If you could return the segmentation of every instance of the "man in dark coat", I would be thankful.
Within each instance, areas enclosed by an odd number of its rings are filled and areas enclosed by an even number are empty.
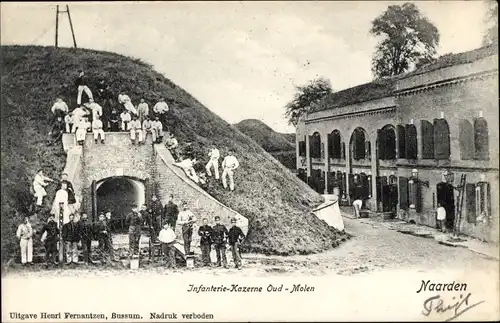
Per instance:
[[[91,264],[92,263],[91,258],[91,245],[93,237],[93,229],[92,225],[88,220],[88,216],[84,213],[81,217],[80,221],[78,222],[80,233],[83,251],[84,260],[87,264]]]
[[[110,113],[109,122],[110,126],[109,131],[114,132],[118,132],[120,128],[120,113],[114,108],[113,108]]]
[[[103,109],[102,114],[102,119],[104,131],[109,131],[110,123],[110,117],[113,103],[112,100],[112,94],[109,85],[105,81],[105,80],[101,78],[96,85],[97,92],[97,96],[99,100],[99,102]]]
[[[157,237],[162,227],[163,207],[162,203],[157,199],[156,195],[153,195],[150,203],[149,212],[151,215],[153,228],[155,232],[155,237]]]
[[[238,227],[236,223],[238,221],[234,218],[232,218],[231,221],[232,226],[229,231],[228,234],[229,245],[231,246],[232,252],[233,260],[237,269],[241,269],[241,257],[239,247],[242,241],[244,240],[245,236],[243,232],[240,227]]]
[[[47,222],[42,229],[41,233],[44,240],[45,248],[46,266],[49,266],[51,264],[56,264],[57,260],[58,249],[57,246],[59,238],[59,229],[56,222],[55,223],[55,218],[53,214],[50,214]],[[44,238],[44,233],[46,235]]]
[[[132,212],[127,215],[125,221],[128,226],[129,224],[129,246],[130,256],[137,255],[139,254],[139,246],[141,234],[141,230],[143,223],[144,225],[145,220],[142,215],[138,210],[137,204],[132,207]]]
[[[108,221],[107,222],[105,216],[102,212],[99,216],[99,221],[95,225],[95,235],[98,241],[98,249],[101,256],[103,262],[108,262],[110,259],[110,250],[112,247],[109,242],[110,242],[109,237],[111,233],[109,226]]]
[[[93,96],[91,91],[88,87],[87,85],[87,81],[83,70],[79,70],[79,75],[77,79],[75,81],[75,85],[78,89],[77,101],[77,105],[80,106],[82,102],[81,103],[82,94],[84,91],[87,95],[88,99],[93,99]]]
[[[200,246],[202,254],[202,258],[203,266],[210,266],[211,264],[210,254],[211,250],[212,239],[213,229],[208,225],[208,221],[205,217],[202,221],[203,225],[199,228],[198,233],[201,238],[200,239]]]
[[[228,234],[228,230],[224,225],[220,224],[220,217],[215,215],[215,220],[216,224],[213,228],[212,238],[217,258],[217,266],[219,267],[222,265],[226,268],[228,268],[227,262],[226,251],[226,246]],[[222,264],[221,263],[222,259]]]
[[[66,247],[66,260],[67,264],[74,263],[78,263],[78,244],[80,241],[80,231],[77,225],[74,221],[74,216],[72,213],[69,217],[69,222],[62,226],[62,234]]]
[[[68,204],[71,204],[69,205],[76,203],[76,199],[74,189],[72,184],[69,180],[68,182],[68,177],[67,173],[63,173],[61,179],[61,180],[58,185],[57,190],[61,189],[63,183],[66,183],[67,187],[66,189],[68,193]]]
[[[174,197],[172,194],[169,196],[169,200],[166,205],[165,203],[164,212],[164,220],[165,222],[170,224],[171,228],[175,231],[178,216],[179,212],[178,206],[173,202]]]

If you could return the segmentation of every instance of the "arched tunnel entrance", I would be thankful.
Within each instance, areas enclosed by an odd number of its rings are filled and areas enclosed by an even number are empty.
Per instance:
[[[129,177],[121,176],[117,177],[112,177],[104,179],[96,183],[96,195],[97,213],[111,212],[111,225],[113,232],[122,232],[126,231],[125,219],[126,215],[130,212],[134,204],[141,205],[145,203],[145,183],[141,180]]]

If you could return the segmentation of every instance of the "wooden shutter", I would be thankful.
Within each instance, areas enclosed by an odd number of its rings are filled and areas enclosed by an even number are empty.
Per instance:
[[[343,159],[347,158],[345,156],[345,142],[342,142],[341,145],[341,158]]]
[[[465,188],[465,192],[467,219],[468,223],[476,223],[476,188],[475,184],[469,183],[467,183]]]
[[[354,174],[350,173],[352,174],[348,174],[349,188],[349,196],[351,200],[352,200],[354,192]]]
[[[407,158],[406,155],[406,134],[405,127],[399,125],[397,126],[398,132],[398,154],[399,152],[398,158]]]
[[[405,154],[407,159],[417,159],[418,152],[417,137],[417,131],[415,126],[413,125],[406,125],[406,146],[406,154]]]
[[[400,209],[404,210],[408,210],[408,179],[405,177],[399,177],[399,203]]]
[[[91,190],[92,216],[92,222],[96,222],[97,220],[97,197],[96,186],[96,182],[94,179],[91,184]]]
[[[459,133],[460,155],[462,160],[470,160],[474,159],[474,128],[468,120],[463,119],[459,121]]]
[[[370,159],[371,157],[371,148],[370,141],[365,141],[364,144],[364,159]]]
[[[482,160],[489,160],[489,145],[488,132],[488,128],[486,120],[482,118],[474,119],[474,139],[475,155],[475,159]]]
[[[425,159],[434,159],[434,128],[432,124],[428,121],[426,120],[422,120],[421,122],[422,140],[422,158]]]
[[[343,194],[347,194],[346,189],[346,173],[344,173],[346,172],[342,173],[342,192]]]
[[[434,119],[434,158],[438,160],[445,160],[450,158],[450,135],[448,123],[445,119]]]
[[[314,141],[313,136],[308,136],[309,142],[309,152],[310,158],[314,158]]]
[[[327,136],[328,155],[328,158],[335,158],[334,155],[334,150],[333,137],[333,133],[329,133]]]
[[[377,130],[378,152],[378,159],[383,160],[387,159],[386,158],[386,135],[384,130],[379,130],[381,129]]]

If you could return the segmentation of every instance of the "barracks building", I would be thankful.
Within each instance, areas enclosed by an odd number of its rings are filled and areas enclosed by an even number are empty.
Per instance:
[[[356,199],[361,198],[370,214],[382,214],[423,225],[436,227],[436,210],[438,203],[444,206],[447,212],[446,224],[450,231],[457,222],[456,208],[462,204],[460,227],[461,233],[484,240],[498,242],[499,222],[499,161],[498,146],[499,134],[498,51],[496,47],[490,46],[463,53],[445,55],[434,62],[414,71],[395,77],[382,79],[334,93],[324,98],[301,120],[296,129],[297,165],[299,177],[321,194],[339,193],[341,204],[350,205]],[[459,195],[462,175],[466,175],[463,193]]]

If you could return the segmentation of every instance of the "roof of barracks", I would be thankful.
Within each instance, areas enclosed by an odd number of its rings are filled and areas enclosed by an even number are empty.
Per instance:
[[[498,55],[498,48],[495,46],[487,46],[470,51],[454,54],[447,54],[442,56],[433,62],[425,65],[414,71],[392,77],[377,79],[373,81],[330,94],[321,100],[312,110],[307,119],[314,119],[318,116],[316,112],[324,111],[361,103],[369,101],[378,100],[394,96],[398,90],[398,81],[433,72],[455,66],[472,63],[491,56]],[[499,66],[495,57],[495,65],[494,69],[497,71]],[[384,100],[388,103],[394,101],[390,100]],[[447,77],[440,77],[442,79]]]

